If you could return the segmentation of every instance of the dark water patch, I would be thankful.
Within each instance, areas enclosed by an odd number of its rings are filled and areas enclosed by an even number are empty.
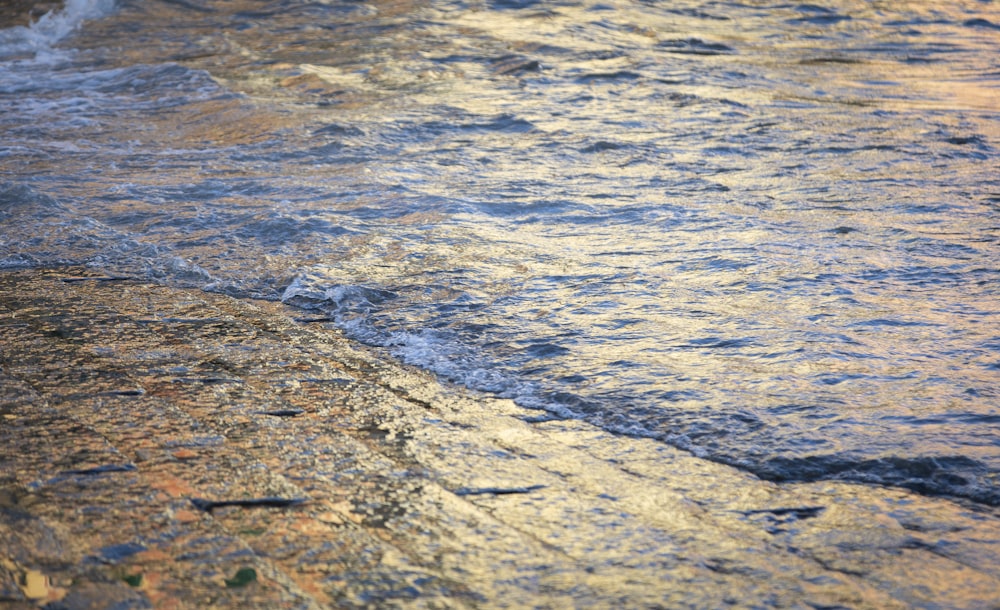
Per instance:
[[[643,324],[644,320],[640,318],[623,318],[621,319],[614,319],[604,322],[597,323],[596,325],[603,328],[616,331],[632,326]]]
[[[506,55],[495,59],[491,59],[489,63],[493,72],[498,75],[511,76],[518,76],[527,73],[534,73],[541,72],[543,68],[542,64],[539,60],[517,55]]]
[[[890,19],[882,22],[882,25],[894,28],[902,28],[914,26],[930,26],[953,25],[953,21],[946,19],[935,19],[924,17],[909,17],[905,19]]]
[[[822,506],[806,506],[802,507],[785,507],[769,509],[762,509],[746,511],[741,511],[741,513],[747,516],[764,514],[779,517],[788,517],[800,520],[814,518],[820,515],[826,508]]]
[[[792,459],[786,458],[775,458],[763,462],[759,468],[753,468],[763,478],[780,482],[806,482],[830,479],[860,481],[889,486],[901,487],[925,494],[965,497],[992,506],[1000,506],[1000,491],[990,483],[998,475],[978,461],[964,456],[944,456],[912,458],[894,457],[854,460],[840,456],[826,455]]]
[[[568,348],[557,344],[542,341],[536,342],[524,348],[524,353],[529,357],[533,359],[543,359],[567,355],[572,351]]]
[[[491,9],[500,11],[511,10],[534,9],[544,5],[543,0],[488,0],[487,4]]]
[[[1000,352],[1000,337],[995,337],[990,339],[983,341],[979,343],[979,347],[990,350]]]
[[[657,46],[665,50],[670,53],[698,55],[718,55],[735,53],[735,49],[725,44],[708,42],[698,38],[689,38],[687,39],[677,39],[660,41]]]
[[[865,61],[858,58],[842,56],[823,56],[803,59],[799,61],[800,64],[805,65],[843,64],[848,65],[852,65],[865,63]]]
[[[366,132],[358,126],[350,125],[346,125],[339,123],[331,123],[313,130],[313,135],[362,137],[366,135]]]
[[[401,121],[379,134],[379,138],[382,144],[394,147],[401,145],[410,146],[417,144],[440,144],[438,150],[432,152],[439,153],[447,150],[443,143],[450,140],[463,146],[494,136],[506,136],[527,134],[536,130],[535,125],[528,120],[509,114],[486,116],[468,113],[452,108],[441,108],[438,112],[428,115],[425,120]],[[378,154],[392,154],[397,150],[382,148]],[[439,117],[450,116],[445,120]]]
[[[174,5],[187,10],[202,13],[215,13],[217,10],[209,6],[206,6],[200,3],[196,3],[185,0],[160,0],[160,1],[170,5]]]
[[[235,233],[236,236],[259,241],[263,244],[277,246],[301,240],[314,235],[333,237],[354,233],[354,231],[322,218],[294,218],[280,213],[276,213],[266,218],[243,223]]]
[[[703,7],[663,7],[665,12],[672,14],[700,19],[716,21],[729,21],[733,19],[726,15],[706,11]]]
[[[917,65],[924,64],[929,64],[937,62],[939,60],[931,57],[915,55],[907,55],[902,61],[907,64],[913,64]]]
[[[793,402],[770,407],[766,410],[770,413],[778,416],[782,416],[786,415],[816,420],[817,419],[828,419],[837,417],[836,413],[827,410],[817,405],[813,404]]]
[[[612,150],[619,150],[629,147],[622,143],[599,140],[580,149],[580,152],[589,153],[602,152]]]
[[[445,304],[435,307],[435,312],[441,314],[449,314],[471,312],[479,311],[487,307],[487,304],[468,295],[461,295],[456,299]]]
[[[52,197],[33,189],[26,185],[2,180],[0,184],[0,213],[7,214],[30,212],[38,214],[40,218],[52,217],[66,212],[67,208],[59,203]]]
[[[996,30],[1000,30],[1000,25],[984,18],[973,18],[975,19],[970,19],[963,22],[963,26],[968,27],[985,29]]]
[[[738,349],[753,346],[757,342],[752,338],[731,338],[709,337],[703,337],[701,338],[693,339],[686,343],[673,345],[674,348],[681,349],[704,349],[709,350],[732,349]]]
[[[810,147],[809,154],[827,154],[842,155],[872,151],[877,152],[890,152],[898,150],[895,145],[885,144],[864,144],[866,145],[854,146],[832,145],[814,147]]]
[[[532,122],[510,115],[501,115],[494,118],[483,120],[476,120],[464,122],[451,121],[439,122],[430,122],[422,124],[420,128],[432,132],[445,132],[449,131],[470,132],[490,132],[525,133],[530,132],[536,129]]]
[[[864,378],[864,375],[850,374],[824,374],[819,376],[815,379],[821,383],[828,386],[838,385],[842,383]]]
[[[945,139],[946,142],[957,145],[962,146],[973,144],[984,144],[984,139],[980,136],[953,136]]]
[[[595,210],[590,206],[582,205],[578,202],[562,199],[544,199],[526,202],[516,199],[512,201],[484,201],[475,203],[475,209],[495,217],[514,219],[522,223],[544,223],[554,214],[564,214],[570,211],[580,212],[584,211],[589,213]]]
[[[941,272],[950,273],[959,268],[955,265],[979,259],[983,254],[983,246],[993,242],[988,238],[978,239],[944,233],[934,237],[922,236],[909,237],[899,240],[905,252],[938,258],[943,261],[948,260],[952,263],[947,267],[928,267],[921,265],[916,265],[908,271],[912,272],[932,274]],[[923,226],[939,226],[938,221],[922,222]],[[981,270],[971,268],[970,272],[976,272]],[[960,243],[959,239],[963,240],[969,243]],[[941,211],[947,212],[947,208]]]
[[[754,261],[734,259],[715,255],[701,258],[692,258],[678,266],[678,270],[687,272],[692,271],[738,271],[750,267],[755,264]]]
[[[638,80],[643,77],[640,73],[629,70],[616,70],[618,71],[598,72],[592,72],[583,74],[576,76],[574,80],[578,83],[583,84],[588,84],[598,82],[618,82],[622,81],[626,82]]]
[[[963,272],[944,269],[915,269],[901,272],[897,276],[898,280],[908,286],[914,288],[942,288],[952,286],[956,287],[968,283],[969,275]]]
[[[686,399],[664,403],[665,410],[670,412],[669,421],[656,412],[641,412],[640,417],[633,416],[633,420],[619,415],[604,414],[591,420],[595,423],[626,434],[656,438],[697,455],[732,464],[741,463],[726,446],[732,439],[758,436],[767,429],[766,423],[753,413],[737,408],[726,409],[725,413],[702,408]],[[701,403],[712,393],[706,392],[694,399]]]
[[[555,421],[559,421],[563,419],[553,414],[543,413],[538,415],[522,416],[519,418],[526,423],[531,424],[545,423]]]
[[[708,193],[722,193],[729,192],[730,188],[724,184],[700,177],[685,177],[670,183],[667,188],[663,191],[665,195],[673,197],[686,195]]]
[[[826,509],[822,506],[804,506],[800,507],[785,507],[747,511],[741,511],[742,515],[752,522],[761,522],[765,530],[772,535],[778,535],[787,532],[794,527],[796,522],[814,518],[818,516]]]
[[[311,161],[320,159],[328,161],[342,160],[346,156],[344,153],[345,149],[349,148],[349,145],[341,141],[332,141],[302,151],[296,155],[300,158],[307,159]],[[355,157],[348,157],[348,162],[354,162]]]
[[[803,13],[803,16],[788,20],[788,23],[796,24],[807,23],[817,25],[833,25],[844,21],[851,20],[851,16],[838,13],[835,9],[817,5],[809,4],[801,4],[794,7],[798,12]]]
[[[909,320],[894,318],[876,318],[852,323],[852,327],[867,328],[899,328],[922,327],[929,327],[936,326],[939,324],[917,320]]]
[[[668,402],[678,402],[703,400],[707,397],[705,393],[694,390],[669,390],[657,393],[657,399]]]

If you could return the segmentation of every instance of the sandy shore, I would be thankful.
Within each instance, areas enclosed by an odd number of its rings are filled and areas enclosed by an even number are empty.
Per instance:
[[[576,421],[554,421],[508,402],[451,388],[346,340],[326,323],[275,303],[245,301],[102,276],[80,269],[0,272],[0,607],[27,608],[58,601],[58,608],[596,607],[608,608],[831,607],[864,608],[988,608],[1000,598],[1000,521],[997,514],[899,490],[837,483],[777,485],[648,440],[617,437]]]

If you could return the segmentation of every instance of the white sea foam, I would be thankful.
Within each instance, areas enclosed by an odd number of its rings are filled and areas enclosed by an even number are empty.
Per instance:
[[[79,28],[84,21],[100,18],[110,13],[115,8],[115,0],[67,0],[61,11],[51,11],[29,26],[21,26],[0,30],[0,58],[33,55],[36,59],[43,60],[60,54],[52,47]]]
[[[358,285],[337,283],[330,274],[322,270],[311,270],[297,276],[286,288],[280,298],[284,302],[304,309],[324,311],[349,337],[367,344],[386,348],[395,356],[405,363],[429,370],[449,380],[474,390],[486,392],[512,399],[525,406],[548,410],[564,417],[574,417],[578,415],[570,409],[547,400],[540,395],[537,385],[499,367],[477,348],[464,343],[448,331],[429,328],[409,330],[387,329],[372,320],[381,317],[382,306],[398,296],[390,291]]]

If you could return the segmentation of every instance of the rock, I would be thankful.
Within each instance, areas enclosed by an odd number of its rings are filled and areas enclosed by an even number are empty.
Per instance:
[[[0,592],[13,604],[29,603],[20,584],[30,574],[53,608],[134,607],[296,608],[413,606],[772,607],[990,607],[1000,596],[1000,520],[996,510],[899,490],[844,483],[776,484],[653,441],[610,434],[581,421],[552,419],[505,401],[454,388],[318,325],[293,319],[300,313],[282,304],[249,301],[144,283],[137,280],[64,282],[61,278],[94,275],[85,269],[0,271],[0,532]]]

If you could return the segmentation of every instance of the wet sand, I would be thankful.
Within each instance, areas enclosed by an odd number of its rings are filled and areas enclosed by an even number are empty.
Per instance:
[[[548,420],[543,413],[451,387],[345,339],[330,324],[279,304],[249,301],[103,276],[81,268],[0,273],[0,546],[0,607],[28,608],[59,600],[58,608],[603,607],[709,607],[989,608],[1000,598],[1000,521],[996,512],[899,490],[840,483],[774,484],[652,441],[614,436],[581,422]]]

